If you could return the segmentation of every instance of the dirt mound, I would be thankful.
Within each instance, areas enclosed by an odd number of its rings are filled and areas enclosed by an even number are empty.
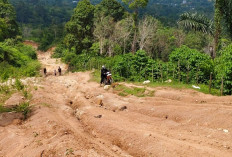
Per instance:
[[[89,82],[90,76],[90,72],[81,72],[77,73],[69,73],[59,77],[51,76],[42,79],[38,83],[40,87],[32,92],[33,96],[31,104],[35,105],[34,110],[31,117],[20,125],[11,125],[4,127],[0,127],[0,156],[7,156],[11,157],[18,156],[106,156],[208,156],[228,157],[232,156],[232,96],[218,97],[204,94],[191,90],[182,90],[167,88],[146,88],[155,91],[155,96],[151,97],[137,97],[130,95],[123,97],[116,94],[111,90],[105,90],[97,83],[93,82]],[[38,52],[38,57],[42,64],[52,70],[61,64],[50,58],[50,53],[46,53]],[[64,70],[66,65],[63,65]]]
[[[18,105],[24,102],[25,99],[21,93],[14,93],[7,101],[6,99],[4,106],[8,106],[9,107]]]
[[[22,113],[10,112],[6,112],[8,113],[0,113],[0,127],[4,127],[9,125],[12,124],[20,124],[24,117]]]

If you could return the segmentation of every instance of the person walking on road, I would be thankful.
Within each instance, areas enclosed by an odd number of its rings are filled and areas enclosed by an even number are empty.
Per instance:
[[[56,76],[56,70],[54,70],[54,76]]]
[[[61,70],[60,65],[58,69],[59,75],[60,77],[61,75]]]

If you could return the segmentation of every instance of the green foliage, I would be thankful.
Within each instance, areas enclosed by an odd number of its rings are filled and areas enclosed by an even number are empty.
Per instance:
[[[31,109],[29,103],[23,103],[18,106],[12,108],[8,108],[3,106],[0,104],[0,113],[9,112],[15,112],[22,113],[24,117],[24,119],[27,119],[28,115],[31,111]]]
[[[145,88],[131,87],[127,87],[123,85],[118,85],[118,87],[117,85],[115,89],[114,87],[114,91],[118,93],[118,95],[123,96],[133,95],[139,97],[152,96],[154,95],[154,91],[150,91]]]
[[[15,84],[15,88],[19,91],[23,90],[24,89],[24,85],[22,83],[19,79],[16,79]]]
[[[0,3],[0,41],[2,41],[8,38],[12,38],[16,37],[20,33],[18,25],[15,20],[15,12],[13,6],[6,0],[1,0]]]
[[[199,32],[190,32],[186,35],[185,39],[186,40],[182,43],[192,49],[197,49],[199,51],[203,51],[204,48],[207,47],[208,43],[209,45],[210,38],[206,35]]]
[[[147,6],[148,2],[148,0],[122,0],[124,3],[128,4],[130,9],[134,9],[143,8]]]
[[[30,106],[28,102],[25,102],[21,104],[14,109],[13,110],[13,111],[20,112],[24,115],[24,119],[27,119],[28,115],[31,111]]]
[[[9,112],[11,112],[11,109],[5,107],[0,104],[0,113]]]
[[[32,47],[23,45],[18,43],[10,42],[9,41],[14,39],[10,39],[3,43],[0,43],[0,72],[1,70],[0,76],[2,80],[5,80],[9,78],[9,77],[34,76],[38,74],[40,66],[39,62],[35,60],[37,59],[35,51]],[[11,46],[10,43],[15,43]]]
[[[96,5],[94,14],[95,18],[100,18],[101,16],[106,17],[108,16],[113,17],[114,20],[117,21],[121,20],[124,15],[125,11],[124,7],[122,7],[122,5],[118,2],[115,0],[103,0],[97,5]]]
[[[180,18],[178,22],[179,26],[180,26],[188,30],[193,30],[203,32],[203,33],[213,35],[213,22],[208,19],[208,18],[203,15],[196,13],[191,13],[187,12],[185,13],[181,15],[180,14]]]
[[[230,0],[217,0],[216,5],[214,5],[218,8],[215,8],[215,18],[219,18],[219,21],[221,17],[225,23],[224,26],[227,32],[229,33],[231,39],[232,37],[232,1]],[[219,15],[220,17],[218,17]],[[217,28],[217,25],[216,26]]]
[[[197,50],[191,49],[186,46],[182,46],[182,47],[177,49],[173,52],[171,54],[169,58],[172,63],[176,64],[178,69],[180,69],[181,73],[181,75],[180,73],[181,80],[185,82],[188,79],[189,82],[194,82],[194,80],[197,80],[197,83],[205,83],[208,81],[210,74],[210,72],[214,72],[212,71],[213,67],[213,64],[211,59],[210,56],[207,55],[199,52]]]
[[[0,85],[0,93],[2,94],[6,94],[10,93],[10,87],[6,85]]]
[[[215,69],[217,82],[218,88],[220,88],[222,77],[224,81],[224,88],[223,93],[231,95],[232,93],[232,45],[230,45],[223,50],[221,50],[219,54],[220,56],[216,59],[215,64]]]
[[[76,53],[80,53],[84,50],[88,50],[92,45],[93,35],[93,29],[94,7],[90,2],[89,0],[80,0],[77,6],[74,10],[74,14],[72,16],[71,20],[66,24],[65,28],[68,34],[67,35],[64,42],[66,45],[66,46],[70,48],[74,46],[76,50]]]

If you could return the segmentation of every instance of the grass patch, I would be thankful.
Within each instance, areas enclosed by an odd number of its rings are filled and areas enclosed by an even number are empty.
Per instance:
[[[38,87],[36,86],[34,86],[34,90],[38,90]]]
[[[139,97],[152,96],[154,95],[154,91],[147,90],[146,88],[131,87],[127,87],[123,85],[119,85],[115,87],[114,90],[115,91],[119,94],[117,95],[124,96],[133,95]]]
[[[14,92],[15,92],[17,91],[11,88],[9,87],[11,86],[4,85],[0,85],[0,103],[4,103],[7,99],[9,99]]]
[[[39,105],[44,106],[50,108],[51,106],[51,105],[46,103],[42,103]]]
[[[9,108],[4,107],[1,103],[0,106],[0,113],[11,112],[11,109]]]
[[[147,85],[145,86],[150,87],[168,87],[176,89],[193,89],[193,90],[207,94],[216,95],[216,96],[220,96],[220,90],[212,88],[211,89],[211,93],[209,93],[209,86],[204,84],[199,84],[200,89],[196,89],[191,86],[195,84],[188,84],[180,83],[176,81],[172,81],[171,83],[161,82],[154,82]],[[96,70],[91,74],[92,76],[90,80],[91,81],[96,82],[100,82],[100,71],[98,70]],[[132,83],[137,85],[144,86],[142,83],[143,82],[129,82],[129,81],[126,83]],[[121,96],[126,96],[130,94],[124,93],[120,93]]]
[[[32,95],[27,88],[27,86],[23,85],[21,81],[18,79],[16,79],[15,84],[10,86],[4,85],[0,85],[0,113],[9,112],[15,112],[22,113],[24,117],[24,119],[26,119],[31,110],[31,108],[29,104],[29,101],[32,97]],[[24,102],[17,106],[10,107],[6,107],[2,105],[6,100],[10,98],[13,93],[17,92],[18,91],[22,92],[23,96],[28,100],[28,102]]]
[[[30,106],[28,102],[24,102],[26,103],[23,103],[18,106],[16,106],[9,108],[2,105],[0,105],[0,113],[11,112],[15,112],[22,113],[24,117],[24,119],[27,119],[28,115],[31,111],[31,110]]]
[[[15,84],[15,88],[20,91],[21,90],[23,90],[25,86],[23,84],[19,79],[16,79]]]
[[[168,87],[176,89],[193,89],[193,90],[207,94],[210,94],[219,96],[220,94],[220,90],[212,88],[211,89],[211,93],[209,93],[209,86],[207,85],[202,84],[196,85],[200,87],[200,89],[196,89],[191,86],[195,84],[186,84],[177,82],[173,81],[175,82],[168,83],[154,82],[147,85],[145,86],[154,87]],[[135,83],[139,85],[144,85],[141,83]]]
[[[100,71],[96,70],[94,70],[91,74],[91,79],[88,81],[95,82],[99,82],[100,83],[101,78]]]

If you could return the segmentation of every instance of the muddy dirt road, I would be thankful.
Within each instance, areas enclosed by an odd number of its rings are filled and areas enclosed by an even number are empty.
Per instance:
[[[106,91],[95,82],[90,82],[90,72],[80,72],[78,73],[68,73],[62,76],[56,77],[51,75],[45,78],[38,78],[39,86],[37,90],[32,91],[33,97],[30,104],[35,105],[31,116],[20,125],[12,124],[4,127],[0,127],[0,157],[44,157],[87,156],[91,157],[100,156],[156,156],[160,157],[181,156],[205,156],[232,157],[232,97],[218,97],[204,94],[191,90],[179,90],[168,88],[154,88],[155,92],[154,97],[148,97],[140,98],[133,96],[121,97],[111,91],[113,90]],[[60,66],[64,69],[68,68],[56,60],[50,58],[51,51],[44,53],[38,53],[38,57],[43,66],[49,67],[47,71],[53,71],[53,69]]]

